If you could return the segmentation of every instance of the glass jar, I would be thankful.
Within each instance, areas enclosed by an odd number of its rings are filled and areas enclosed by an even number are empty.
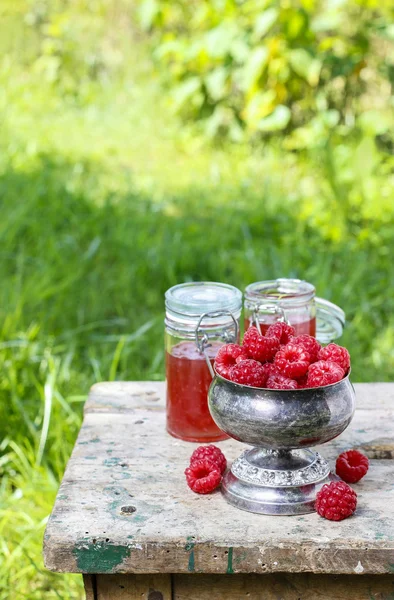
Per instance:
[[[270,324],[280,320],[287,320],[295,329],[296,335],[307,334],[314,336],[322,343],[328,343],[341,336],[345,323],[345,313],[337,306],[326,300],[315,297],[315,287],[310,283],[297,279],[281,279],[252,283],[245,289],[244,312],[244,320],[245,332],[251,323],[255,324],[264,335]]]
[[[167,431],[172,435],[187,441],[200,442],[215,441],[228,438],[214,422],[209,412],[207,398],[208,390],[214,374],[212,365],[218,349],[226,343],[239,341],[239,322],[242,305],[242,292],[235,287],[221,283],[209,282],[195,282],[177,285],[169,289],[165,295],[166,314],[165,321],[165,338],[167,397]]]

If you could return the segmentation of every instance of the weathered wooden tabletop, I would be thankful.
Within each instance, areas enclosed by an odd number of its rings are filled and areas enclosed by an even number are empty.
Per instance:
[[[93,387],[85,407],[85,418],[46,529],[44,547],[46,567],[55,571],[90,573],[244,573],[303,572],[347,574],[385,574],[394,572],[394,384],[356,384],[357,410],[351,425],[339,438],[318,450],[333,463],[339,452],[351,448],[359,448],[371,458],[370,470],[364,479],[354,486],[359,498],[356,514],[347,520],[337,523],[324,520],[316,514],[288,517],[261,516],[240,511],[226,503],[219,492],[206,496],[196,495],[187,488],[183,472],[196,445],[174,439],[165,432],[165,383],[132,383],[101,383]],[[218,444],[231,462],[245,447],[240,443],[229,440]]]

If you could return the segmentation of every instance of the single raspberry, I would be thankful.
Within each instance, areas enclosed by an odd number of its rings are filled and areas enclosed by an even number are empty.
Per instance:
[[[293,342],[290,342],[278,351],[275,357],[274,363],[281,374],[291,379],[295,379],[306,374],[311,361],[310,355],[303,347],[295,345]]]
[[[290,325],[281,321],[276,323],[269,326],[266,333],[266,337],[273,337],[277,338],[280,344],[283,345],[287,344],[295,335],[295,329]]]
[[[312,362],[316,362],[318,359],[318,354],[321,348],[321,346],[317,339],[312,336],[306,334],[302,334],[292,339],[292,343],[303,348],[309,353]]]
[[[218,352],[216,356],[214,365],[217,373],[223,377],[228,379],[230,370],[236,363],[240,361],[248,358],[247,354],[244,348],[236,344],[228,344],[221,347]]]
[[[276,374],[274,373],[268,377],[266,385],[267,389],[298,389],[298,385],[296,381],[286,377],[280,374]]]
[[[230,379],[235,382],[252,387],[264,387],[268,377],[268,373],[258,361],[250,359],[241,361],[230,369]]]
[[[357,450],[350,450],[340,454],[336,461],[336,474],[343,480],[348,483],[355,483],[361,480],[367,472],[369,467],[369,462],[368,458]]]
[[[211,492],[219,486],[222,477],[219,466],[214,464],[207,458],[195,461],[190,466],[185,469],[185,473],[188,486],[195,492],[201,494],[207,494]]]
[[[199,446],[192,454],[190,460],[190,465],[197,461],[204,459],[208,459],[219,468],[220,472],[223,474],[226,468],[227,464],[226,458],[221,450],[217,447],[211,444],[204,446]]]
[[[319,351],[318,360],[322,360],[329,361],[333,362],[337,364],[347,373],[350,367],[350,355],[347,349],[338,345],[334,343],[330,343]]]
[[[355,512],[357,504],[357,495],[352,488],[343,482],[332,482],[329,484],[325,484],[320,491],[316,494],[315,508],[319,515],[329,520],[336,521],[342,520],[350,516]]]
[[[341,380],[345,374],[342,368],[336,363],[329,361],[323,361],[321,360],[310,365],[308,372],[307,387],[319,387],[335,383]]]
[[[256,327],[252,326],[245,332],[243,343],[243,347],[248,355],[249,358],[262,362],[269,362],[273,359],[279,347],[279,340],[275,337],[270,337],[262,336],[258,331]]]

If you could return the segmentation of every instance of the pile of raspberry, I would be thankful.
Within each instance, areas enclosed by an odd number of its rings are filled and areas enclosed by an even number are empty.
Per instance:
[[[350,367],[350,356],[347,349],[332,343],[323,348],[314,337],[305,334],[296,336],[294,328],[285,322],[277,322],[268,328],[265,335],[260,334],[256,326],[251,326],[245,333],[242,345],[232,344],[227,344],[220,349],[215,360],[215,370],[221,376],[237,383],[253,387],[272,389],[296,389],[320,387],[338,382],[348,374]]]

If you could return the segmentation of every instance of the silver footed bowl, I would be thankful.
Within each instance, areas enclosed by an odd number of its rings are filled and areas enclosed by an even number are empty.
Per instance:
[[[241,509],[267,514],[300,514],[313,511],[316,494],[323,484],[335,479],[326,460],[319,453],[311,451],[309,447],[322,444],[335,438],[345,430],[351,421],[355,410],[355,392],[348,375],[337,383],[321,387],[295,390],[273,390],[246,386],[232,382],[216,374],[209,389],[208,402],[211,415],[218,426],[231,437],[253,447],[245,452],[235,461],[223,479],[222,492],[228,501]]]
[[[355,408],[355,396],[353,387],[348,376],[336,383],[322,387],[294,390],[274,390],[250,387],[232,382],[216,375],[210,387],[208,399],[210,412],[217,425],[231,437],[246,444],[272,449],[291,449],[308,447],[328,442],[343,432],[352,420]]]

